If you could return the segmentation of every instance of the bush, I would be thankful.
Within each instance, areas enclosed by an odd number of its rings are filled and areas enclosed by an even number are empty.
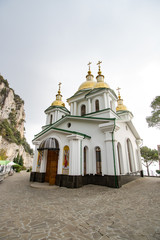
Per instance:
[[[156,170],[157,174],[160,174],[160,170]]]
[[[23,168],[19,165],[14,165],[12,166],[13,168],[16,172],[20,172],[22,169]]]
[[[26,168],[27,167],[23,166],[22,165],[21,170],[26,170]]]

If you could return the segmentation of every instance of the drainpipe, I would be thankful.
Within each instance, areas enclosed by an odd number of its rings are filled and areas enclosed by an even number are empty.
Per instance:
[[[80,140],[80,172],[82,176],[82,140]]]
[[[112,133],[112,145],[113,155],[114,167],[115,181],[116,188],[119,188],[117,179],[116,170],[115,156],[114,142],[114,137],[113,136],[115,129],[115,118],[114,121],[114,127]]]

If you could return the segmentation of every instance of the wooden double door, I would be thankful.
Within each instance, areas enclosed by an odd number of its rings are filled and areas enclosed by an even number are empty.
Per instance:
[[[46,171],[45,178],[45,182],[49,182],[50,185],[54,185],[56,181],[57,170],[58,164],[58,150],[48,150],[47,161]]]

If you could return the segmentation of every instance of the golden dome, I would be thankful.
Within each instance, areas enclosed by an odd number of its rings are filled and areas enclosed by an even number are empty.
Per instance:
[[[87,89],[93,89],[96,83],[95,81],[87,81],[83,82],[80,86],[78,90]]]
[[[97,82],[94,87],[95,88],[110,88],[108,84],[104,82]]]
[[[88,63],[89,67],[88,75],[86,77],[86,81],[81,84],[78,90],[89,89],[93,89],[96,83],[93,79],[95,77],[91,74],[90,67],[91,62],[90,62]]]
[[[116,107],[116,111],[127,111],[127,108],[124,104],[123,106],[123,100],[121,98],[122,102],[122,103],[121,103],[117,101],[118,102],[118,106]]]
[[[65,107],[65,105],[62,100],[62,95],[61,94],[60,87],[61,83],[59,83],[59,87],[58,94],[56,96],[56,100],[52,102],[54,103],[51,104],[51,106],[58,106]]]
[[[118,101],[117,99],[118,106],[116,107],[116,111],[127,111],[127,107],[123,104],[123,99],[121,99],[120,92],[119,93],[120,88],[116,89],[118,90]]]

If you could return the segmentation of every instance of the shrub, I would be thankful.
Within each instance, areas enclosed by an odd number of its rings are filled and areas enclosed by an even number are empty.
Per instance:
[[[23,168],[19,165],[14,165],[12,166],[13,168],[16,172],[20,172],[22,169]]]
[[[160,174],[160,170],[156,170],[157,174]]]
[[[22,165],[21,170],[26,170],[26,168],[27,167],[23,166]]]

